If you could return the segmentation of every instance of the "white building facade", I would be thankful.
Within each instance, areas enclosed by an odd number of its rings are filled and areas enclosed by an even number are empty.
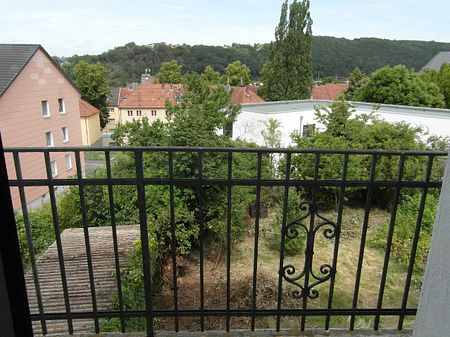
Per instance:
[[[290,136],[292,132],[302,130],[305,126],[313,124],[316,129],[323,129],[323,126],[315,118],[316,108],[321,107],[328,107],[334,101],[312,100],[302,100],[298,101],[289,101],[271,102],[252,104],[242,104],[242,110],[233,126],[233,139],[238,138],[254,142],[260,145],[264,144],[261,132],[265,129],[264,122],[271,118],[278,120],[281,123],[282,141],[281,147],[288,147],[291,143]],[[439,109],[405,106],[352,102],[355,111],[354,115],[363,114],[368,114],[372,112],[380,118],[390,122],[405,122],[413,126],[420,127],[427,131],[428,135],[434,135],[446,137],[450,137],[450,110],[446,109]]]

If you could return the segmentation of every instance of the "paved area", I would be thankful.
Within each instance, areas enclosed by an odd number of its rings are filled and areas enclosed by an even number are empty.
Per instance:
[[[65,230],[61,235],[71,312],[92,311],[91,291],[90,285],[83,228]],[[117,286],[115,274],[115,265],[112,232],[111,227],[94,227],[89,229],[93,268],[94,272],[94,281],[98,310],[107,310],[112,303],[112,297],[117,291]],[[37,262],[38,274],[45,313],[65,312],[63,292],[56,243],[53,243]],[[124,264],[126,254],[131,251],[133,242],[140,237],[139,226],[119,226],[117,230],[120,264]],[[32,271],[28,270],[25,275],[31,314],[39,314]],[[67,321],[49,321],[46,326],[49,334],[68,332]],[[73,320],[74,329],[77,333],[81,332],[92,333],[94,324],[93,320]],[[42,334],[40,322],[34,322],[33,327],[36,334]]]

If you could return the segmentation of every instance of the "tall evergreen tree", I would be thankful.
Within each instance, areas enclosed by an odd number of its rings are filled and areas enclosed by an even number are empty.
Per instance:
[[[312,21],[309,10],[310,4],[310,0],[305,0],[301,1],[295,0],[289,5],[287,0],[283,4],[281,10],[280,20],[275,32],[275,40],[271,45],[271,50],[268,62],[264,64],[261,75],[263,83],[261,94],[265,99],[273,101],[284,100],[306,99],[310,98],[312,85],[312,54],[311,50],[312,38]]]

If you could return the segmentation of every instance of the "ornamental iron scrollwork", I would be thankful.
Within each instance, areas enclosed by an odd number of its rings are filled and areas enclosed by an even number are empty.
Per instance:
[[[293,264],[284,265],[280,272],[281,276],[288,282],[300,288],[292,292],[292,296],[297,299],[303,299],[305,296],[311,299],[315,299],[319,297],[319,292],[314,288],[318,285],[327,281],[337,272],[330,264],[324,264],[319,267],[320,274],[316,274],[313,269],[314,242],[316,234],[319,230],[323,229],[323,234],[326,239],[334,239],[340,230],[337,224],[319,214],[317,210],[317,205],[308,200],[300,202],[299,208],[303,215],[286,224],[282,231],[282,239],[297,239],[303,231],[306,236],[305,263],[301,272],[297,272],[296,268]],[[303,223],[305,220],[309,220],[308,224]],[[303,279],[303,282],[299,282]]]

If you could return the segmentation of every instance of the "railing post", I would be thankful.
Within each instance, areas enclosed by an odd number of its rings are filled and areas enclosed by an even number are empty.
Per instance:
[[[0,210],[1,227],[0,244],[0,336],[17,337],[32,337],[33,335],[24,277],[16,226],[12,202],[9,187],[5,160],[2,143],[0,134],[0,199],[2,203]]]
[[[450,243],[450,154],[448,157],[440,196],[439,205],[434,226],[421,294],[416,320],[413,337],[448,337],[450,332]]]

